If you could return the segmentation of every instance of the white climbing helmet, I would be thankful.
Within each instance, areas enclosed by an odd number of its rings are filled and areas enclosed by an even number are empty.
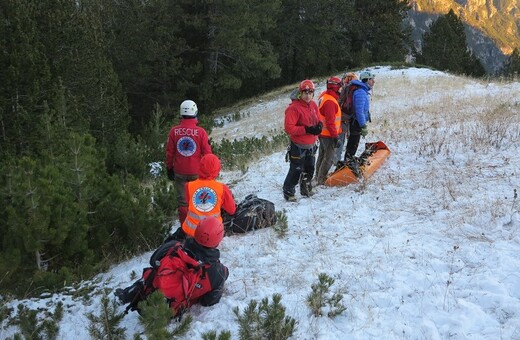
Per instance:
[[[181,116],[192,117],[196,117],[198,113],[198,109],[196,104],[194,101],[190,100],[186,100],[181,103],[180,108],[180,114]]]
[[[363,80],[368,79],[374,79],[376,75],[371,72],[367,71],[364,71],[360,73],[359,79],[363,81]]]

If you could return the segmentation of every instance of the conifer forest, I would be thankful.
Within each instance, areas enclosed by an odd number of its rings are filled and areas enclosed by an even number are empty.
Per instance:
[[[416,53],[411,45],[410,30],[404,23],[409,7],[406,1],[393,0],[347,1],[285,0],[228,0],[224,1],[162,0],[55,0],[37,1],[3,0],[0,7],[0,287],[13,293],[29,295],[89,277],[117,261],[142,251],[153,249],[163,240],[176,211],[173,189],[169,188],[164,168],[151,172],[150,163],[164,161],[164,146],[169,128],[179,120],[178,106],[184,99],[192,99],[198,104],[200,125],[210,132],[218,109],[276,88],[296,83],[306,78],[324,77],[379,63],[403,63],[408,55]],[[451,15],[428,35],[423,53],[416,59],[426,65],[482,77],[483,71],[461,41],[456,15]],[[433,58],[442,43],[447,54],[442,58]],[[440,42],[437,34],[451,38]],[[519,62],[515,59],[509,64],[518,67]]]

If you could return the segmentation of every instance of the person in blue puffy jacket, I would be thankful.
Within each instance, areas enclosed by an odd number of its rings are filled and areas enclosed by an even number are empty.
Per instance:
[[[344,159],[347,163],[352,160],[356,153],[358,148],[361,136],[365,137],[368,133],[367,124],[370,120],[370,96],[369,92],[373,87],[375,83],[375,74],[365,71],[360,73],[359,80],[353,80],[351,83],[356,85],[359,88],[352,93],[352,104],[354,112],[354,116],[349,125],[350,133],[348,140]]]

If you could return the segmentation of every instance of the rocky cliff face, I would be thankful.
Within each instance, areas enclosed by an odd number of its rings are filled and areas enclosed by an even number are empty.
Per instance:
[[[440,15],[444,15],[452,8],[465,24],[468,46],[482,62],[489,73],[494,73],[501,67],[503,62],[512,52],[514,48],[520,48],[520,0],[410,0],[411,7],[410,18],[414,30],[413,35],[416,44],[420,49],[420,38],[424,32],[428,30],[428,26]]]

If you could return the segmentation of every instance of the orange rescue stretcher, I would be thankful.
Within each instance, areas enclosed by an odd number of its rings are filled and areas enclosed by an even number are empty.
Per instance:
[[[358,159],[358,164],[355,166],[346,165],[338,169],[328,176],[325,182],[325,185],[330,186],[344,186],[349,184],[358,182],[362,178],[366,180],[374,173],[389,156],[391,152],[387,146],[381,141],[376,141],[378,142],[365,143],[365,150]]]

